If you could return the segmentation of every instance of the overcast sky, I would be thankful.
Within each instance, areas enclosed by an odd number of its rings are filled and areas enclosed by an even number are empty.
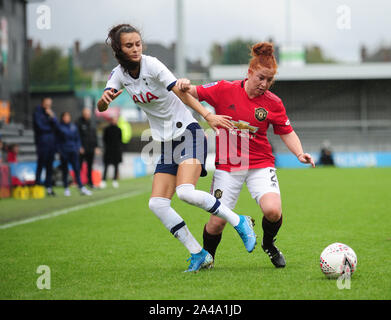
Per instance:
[[[199,58],[208,63],[210,45],[214,42],[224,43],[231,39],[239,37],[256,41],[263,41],[271,37],[280,45],[290,38],[292,43],[302,45],[320,45],[328,57],[348,62],[359,62],[359,46],[364,43],[371,51],[382,45],[391,45],[391,0],[283,0],[182,0],[184,4],[186,51],[187,56],[193,59]],[[56,45],[65,48],[71,46],[75,40],[80,40],[82,50],[96,42],[103,42],[110,27],[118,23],[129,23],[140,29],[145,42],[159,42],[167,46],[176,40],[175,20],[176,14],[176,0],[47,0],[41,3],[28,4],[28,36],[45,46]],[[48,6],[51,11],[50,30],[40,29],[36,26],[40,16],[36,9],[42,4]],[[290,3],[290,28],[287,28],[287,3]]]

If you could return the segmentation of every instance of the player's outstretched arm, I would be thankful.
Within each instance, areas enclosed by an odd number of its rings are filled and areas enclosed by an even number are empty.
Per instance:
[[[201,105],[199,101],[194,98],[193,96],[186,92],[181,91],[177,86],[173,86],[172,90],[184,104],[185,104],[201,115],[208,123],[211,128],[217,132],[218,132],[218,127],[222,127],[228,129],[232,129],[233,127],[232,123],[228,120],[232,117],[224,115],[215,115],[208,111],[205,107]]]
[[[116,90],[112,88],[112,89],[104,91],[101,98],[99,100],[97,104],[98,110],[101,112],[106,111],[108,107],[111,102],[123,92],[123,90],[122,89],[117,92],[114,91]]]
[[[292,153],[297,157],[299,161],[306,164],[311,164],[313,168],[314,166],[315,168],[315,164],[310,154],[306,153],[304,153],[300,139],[294,131],[290,133],[285,135],[280,135],[280,137],[285,144]]]

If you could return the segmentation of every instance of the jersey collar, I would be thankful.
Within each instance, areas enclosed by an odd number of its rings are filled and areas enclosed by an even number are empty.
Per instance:
[[[245,89],[244,88],[245,81],[247,81],[247,78],[245,78],[245,79],[241,81],[241,88]]]

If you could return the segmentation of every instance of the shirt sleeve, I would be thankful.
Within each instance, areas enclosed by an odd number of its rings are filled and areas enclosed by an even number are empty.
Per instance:
[[[286,113],[286,110],[281,100],[277,105],[277,109],[271,120],[271,122],[273,126],[274,133],[278,135],[283,135],[291,133],[293,130],[292,125],[291,127],[290,121]]]
[[[120,76],[121,71],[120,68],[116,67],[118,68],[113,69],[110,74],[106,85],[105,90],[116,89],[114,90],[119,91],[122,87],[121,74]]]
[[[66,139],[66,132],[64,128],[62,126],[58,121],[57,119],[54,123],[55,127],[56,134],[58,137],[62,139]]]
[[[214,107],[216,107],[218,103],[219,97],[219,91],[222,82],[221,81],[219,82],[214,82],[202,85],[196,86],[199,101],[206,101],[206,102]]]
[[[153,68],[155,76],[160,83],[169,91],[175,86],[177,79],[169,69],[161,62],[156,58],[155,58],[151,61],[153,61]]]

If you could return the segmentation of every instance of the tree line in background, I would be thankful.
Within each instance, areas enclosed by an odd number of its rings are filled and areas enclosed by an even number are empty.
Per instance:
[[[71,90],[82,87],[87,88],[91,86],[91,81],[92,77],[91,73],[84,70],[73,63],[73,57],[71,49],[68,53],[64,53],[62,49],[55,47],[51,47],[44,49],[34,50],[30,55],[30,68],[29,72],[30,86],[31,90],[50,87],[54,90]],[[247,64],[250,57],[250,48],[256,42],[250,39],[246,39],[236,38],[223,45],[217,43],[213,43],[210,50],[210,64],[223,64],[227,65],[238,64]],[[336,61],[325,56],[321,48],[317,46],[306,47],[306,63],[334,63]],[[278,46],[276,46],[276,55],[278,61]]]
[[[211,64],[222,64],[226,65],[235,64],[247,64],[250,58],[251,46],[257,42],[250,39],[245,39],[237,38],[230,41],[224,45],[217,43],[213,43],[210,50],[210,54]],[[323,51],[319,46],[314,45],[312,46],[307,46],[305,49],[305,59],[306,63],[336,63],[337,61],[333,59],[326,57]],[[277,60],[279,60],[279,46],[275,44],[275,52]],[[273,42],[270,38],[268,42]]]
[[[56,90],[72,90],[77,86],[90,86],[91,82],[91,75],[84,71],[80,68],[73,65],[72,53],[64,54],[60,48],[54,47],[48,47],[50,48],[37,50],[30,56],[29,67],[29,75],[30,87],[31,89],[43,87],[50,87]]]

